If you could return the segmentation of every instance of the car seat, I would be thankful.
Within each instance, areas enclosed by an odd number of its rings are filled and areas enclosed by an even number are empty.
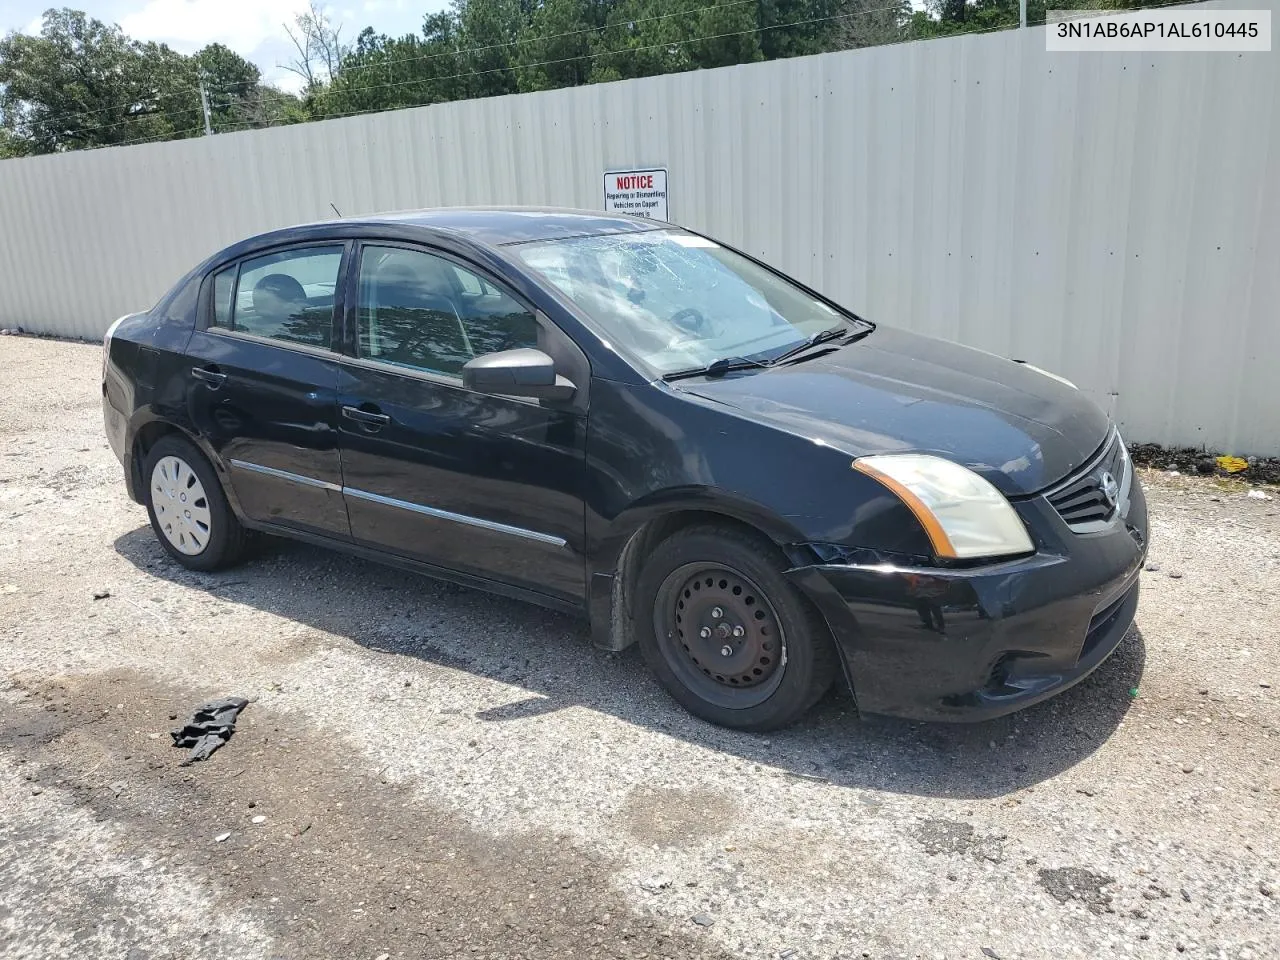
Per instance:
[[[286,322],[304,310],[307,305],[306,293],[300,282],[288,274],[274,273],[262,277],[255,285],[252,292],[252,299],[255,321],[247,332],[269,337],[278,336],[286,331]]]

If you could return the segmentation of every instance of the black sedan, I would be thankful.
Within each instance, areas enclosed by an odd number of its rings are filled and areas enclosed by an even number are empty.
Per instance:
[[[941,719],[983,719],[1034,703],[1078,682],[1114,651],[1134,618],[1147,533],[1146,505],[1123,442],[1104,413],[1066,381],[1025,364],[867,322],[755,259],[702,235],[663,224],[590,212],[456,209],[339,220],[281,230],[235,244],[198,265],[149,311],[119,319],[106,334],[103,385],[106,430],[132,498],[146,506],[160,543],[183,566],[211,571],[239,560],[251,531],[294,537],[590,617],[595,644],[616,651],[635,642],[667,691],[697,716],[727,726],[762,731],[795,721],[842,677],[863,712]]]

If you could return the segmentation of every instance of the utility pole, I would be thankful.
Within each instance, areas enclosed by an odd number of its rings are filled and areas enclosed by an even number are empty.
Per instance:
[[[211,119],[208,99],[202,72],[198,80],[204,124],[205,137],[212,135]]]
[[[1027,0],[1019,0],[1019,24],[1020,28],[1025,28],[1027,25]]]

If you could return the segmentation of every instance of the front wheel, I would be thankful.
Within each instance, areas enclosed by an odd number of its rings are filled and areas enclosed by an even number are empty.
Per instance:
[[[677,532],[654,549],[641,571],[636,587],[637,633],[644,658],[668,692],[690,712],[718,725],[761,732],[786,726],[806,712],[832,685],[838,668],[834,648],[822,617],[783,577],[784,564],[772,544],[743,530],[706,524]]]

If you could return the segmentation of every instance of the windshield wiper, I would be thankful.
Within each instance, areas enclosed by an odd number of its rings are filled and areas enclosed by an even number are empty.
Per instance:
[[[689,368],[668,373],[662,376],[663,380],[669,382],[676,380],[700,376],[716,377],[735,370],[768,367],[769,363],[739,356],[719,358],[704,366]]]
[[[750,368],[767,368],[795,358],[812,347],[834,340],[844,338],[845,342],[851,343],[869,334],[875,328],[869,325],[865,329],[849,331],[848,327],[842,324],[819,332],[768,361],[755,360],[740,356],[718,358],[707,365],[674,371],[661,376],[664,382],[700,376],[716,377],[732,371]]]
[[[770,360],[769,365],[776,365],[793,358],[815,346],[844,336],[848,330],[847,326],[842,324],[819,332]]]

